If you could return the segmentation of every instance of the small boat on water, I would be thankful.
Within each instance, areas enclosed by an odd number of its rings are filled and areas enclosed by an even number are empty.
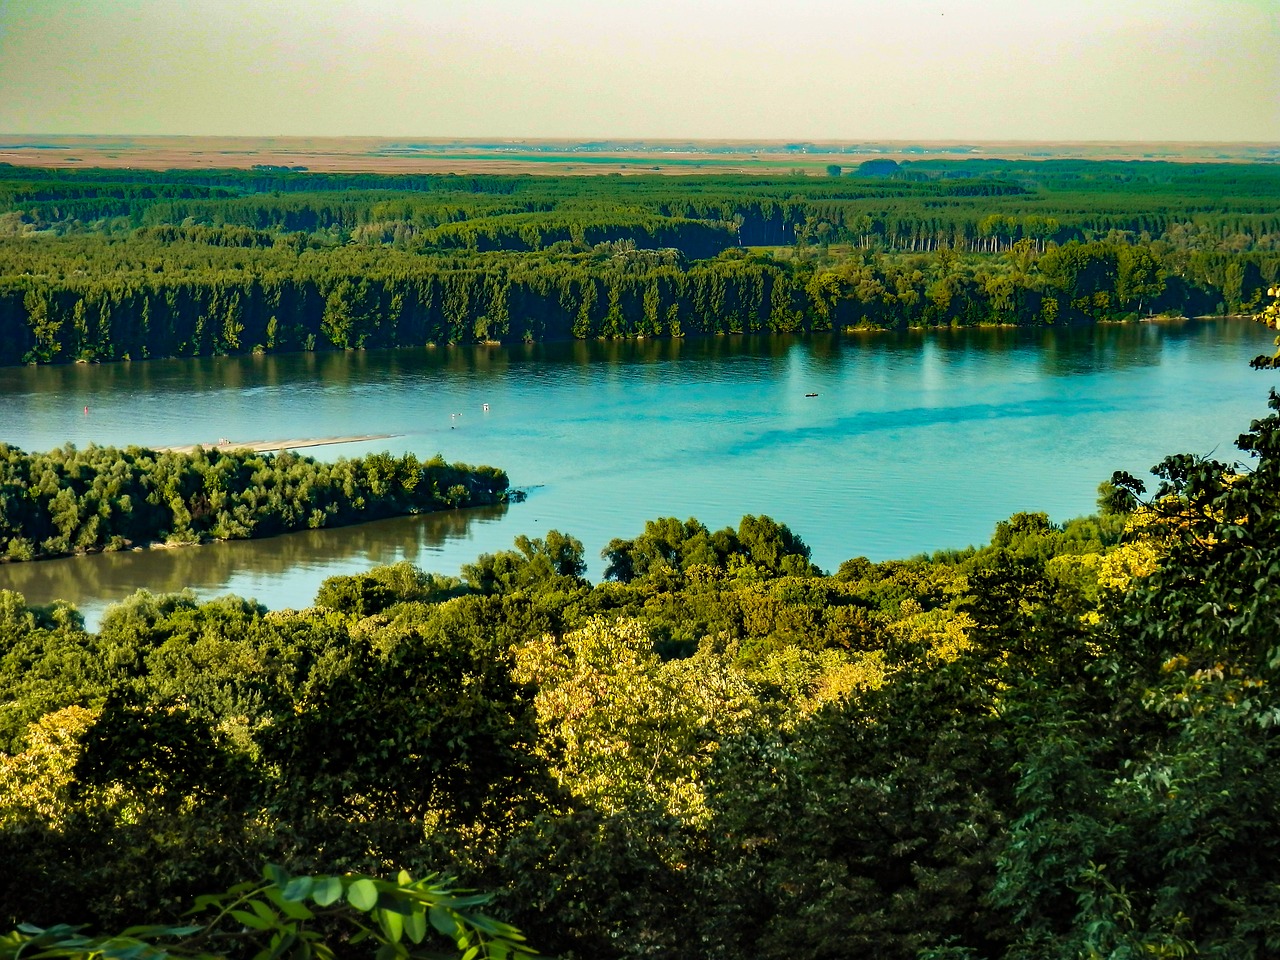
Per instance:
[[[816,393],[807,393],[805,394],[806,398],[812,398],[817,397],[820,395],[819,394],[815,392]]]

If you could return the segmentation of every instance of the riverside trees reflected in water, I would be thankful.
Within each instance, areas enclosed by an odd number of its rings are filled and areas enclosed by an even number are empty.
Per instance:
[[[156,593],[179,592],[188,588],[229,592],[253,597],[262,581],[285,585],[293,576],[301,580],[303,602],[310,602],[316,570],[359,569],[404,559],[419,566],[432,567],[433,553],[449,541],[466,540],[474,527],[501,520],[509,507],[501,505],[388,519],[350,527],[310,530],[253,541],[229,541],[193,547],[131,551],[70,558],[70,562],[48,561],[5,565],[0,571],[5,589],[20,591],[34,603],[59,598],[90,598],[85,607],[94,612],[105,602],[121,599],[142,587]]]
[[[694,516],[715,530],[747,514],[766,514],[787,524],[813,548],[813,561],[827,570],[858,554],[883,559],[986,541],[996,521],[1018,510],[1047,510],[1056,520],[1092,511],[1097,484],[1118,468],[1140,474],[1170,451],[1228,452],[1241,429],[1264,411],[1266,391],[1280,375],[1248,371],[1248,360],[1271,346],[1267,330],[1247,321],[1191,321],[1041,330],[995,329],[795,338],[779,336],[463,347],[0,369],[1,439],[32,451],[72,442],[165,444],[381,433],[394,439],[307,451],[320,457],[354,456],[381,449],[500,466],[530,498],[504,512],[446,514],[238,544],[0,567],[0,587],[21,590],[37,603],[64,596],[95,617],[107,599],[141,586],[158,591],[190,586],[205,596],[233,590],[275,607],[307,605],[324,577],[403,559],[449,575],[479,554],[509,547],[514,536],[560,529],[584,541],[592,579],[603,575],[599,552],[612,538],[636,536],[649,518]]]

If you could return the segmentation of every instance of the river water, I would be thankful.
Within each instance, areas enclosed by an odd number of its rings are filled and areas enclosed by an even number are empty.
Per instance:
[[[20,590],[33,603],[69,599],[95,624],[107,604],[139,589],[251,596],[273,608],[306,606],[325,577],[407,559],[428,570],[451,573],[480,553],[508,548],[515,536],[559,529],[584,541],[593,580],[603,572],[598,553],[611,538],[636,536],[647,518],[694,516],[713,528],[735,523],[745,513],[768,514],[802,535],[826,570],[858,554],[880,559],[985,542],[996,521],[1018,510],[1045,510],[1057,521],[1092,510],[1098,483],[1120,468],[1140,475],[1166,454],[1186,451],[1235,460],[1234,439],[1266,410],[1267,390],[1280,383],[1280,374],[1251,372],[1246,362],[1271,347],[1268,331],[1244,319],[1110,326],[1078,330],[980,330],[796,337],[724,337],[703,340],[462,347],[0,369],[0,439],[32,451],[70,443],[161,445],[378,434],[394,438],[302,451],[320,457],[351,456],[382,449],[501,466],[529,498],[510,507],[448,513],[245,542],[0,565],[0,588]]]

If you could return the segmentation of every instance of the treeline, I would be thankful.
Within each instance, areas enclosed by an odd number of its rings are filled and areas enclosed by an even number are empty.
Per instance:
[[[287,171],[44,171],[0,167],[0,363],[89,361],[460,342],[687,335],[976,324],[1088,323],[1165,312],[1193,315],[1249,311],[1280,272],[1280,169],[1241,165],[998,164],[973,161],[912,164],[913,179],[698,177],[497,177],[334,175]]]
[[[503,894],[497,907],[549,955],[572,958],[1024,958],[1092,956],[1274,956],[1280,948],[1280,892],[1273,877],[1280,841],[1276,617],[1280,576],[1280,413],[1273,412],[1240,438],[1253,469],[1179,455],[1156,468],[1163,484],[1144,505],[1142,485],[1122,474],[1103,486],[1100,515],[1057,526],[1041,513],[1014,514],[983,548],[875,564],[857,557],[824,576],[794,532],[764,516],[715,532],[694,520],[661,519],[606,547],[607,581],[586,582],[581,543],[557,531],[478,559],[454,579],[400,565],[325,581],[311,610],[270,612],[242,599],[140,594],[110,609],[93,635],[66,604],[30,609],[17,594],[0,592],[0,925],[88,922],[96,930],[168,920],[196,894],[221,889],[272,862],[296,873],[446,871]]]
[[[1252,310],[1280,273],[1280,254],[1193,254],[1162,244],[1070,243],[1041,252],[1025,238],[999,256],[960,256],[948,248],[929,255],[893,256],[855,250],[838,257],[750,253],[731,248],[714,259],[689,261],[674,249],[648,250],[627,241],[599,244],[584,253],[565,243],[536,253],[466,253],[425,257],[403,251],[358,245],[322,250],[238,228],[179,227],[146,231],[123,242],[87,237],[40,241],[0,239],[0,258],[10,269],[0,280],[0,363],[92,361],[264,352],[410,346],[475,341],[532,342],[550,340],[994,324],[1027,325],[1121,320],[1161,313],[1195,315]]]
[[[112,551],[158,542],[176,545],[215,539],[247,539],[303,529],[342,525],[398,515],[502,502],[506,497],[508,477],[496,468],[448,464],[439,456],[423,463],[411,454],[397,458],[385,453],[327,463],[290,452],[260,454],[241,449],[196,448],[192,453],[92,446],[80,451],[71,445],[47,453],[29,454],[0,442],[0,559],[28,560],[101,550]]]
[[[555,213],[561,221],[623,225],[652,220],[704,221],[703,228],[729,229],[736,244],[855,243],[891,251],[925,252],[944,245],[966,253],[999,249],[1025,237],[1040,244],[1107,239],[1117,234],[1139,243],[1162,239],[1196,249],[1235,252],[1280,248],[1280,171],[1261,165],[1124,164],[1069,161],[1015,164],[975,161],[921,161],[909,165],[917,179],[712,176],[684,177],[638,176],[574,177],[336,174],[265,171],[190,171],[40,170],[0,166],[0,234],[115,232],[160,225],[240,226],[258,230],[331,234],[338,243],[373,225],[400,243],[428,250],[434,237],[422,233],[443,224],[520,214]],[[528,249],[529,224],[514,232],[479,224],[471,236],[495,249]],[[693,226],[667,223],[662,231],[678,238]]]

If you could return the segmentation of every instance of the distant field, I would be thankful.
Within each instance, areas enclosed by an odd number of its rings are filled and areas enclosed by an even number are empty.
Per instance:
[[[807,143],[702,141],[597,141],[402,139],[378,138],[282,138],[65,136],[0,134],[0,162],[23,166],[167,169],[242,168],[264,165],[331,171],[513,174],[700,173],[802,172],[822,176],[830,163],[852,168],[866,160],[879,157],[901,160],[978,158],[1203,161],[1280,161],[1280,143],[1001,142],[913,142]]]

